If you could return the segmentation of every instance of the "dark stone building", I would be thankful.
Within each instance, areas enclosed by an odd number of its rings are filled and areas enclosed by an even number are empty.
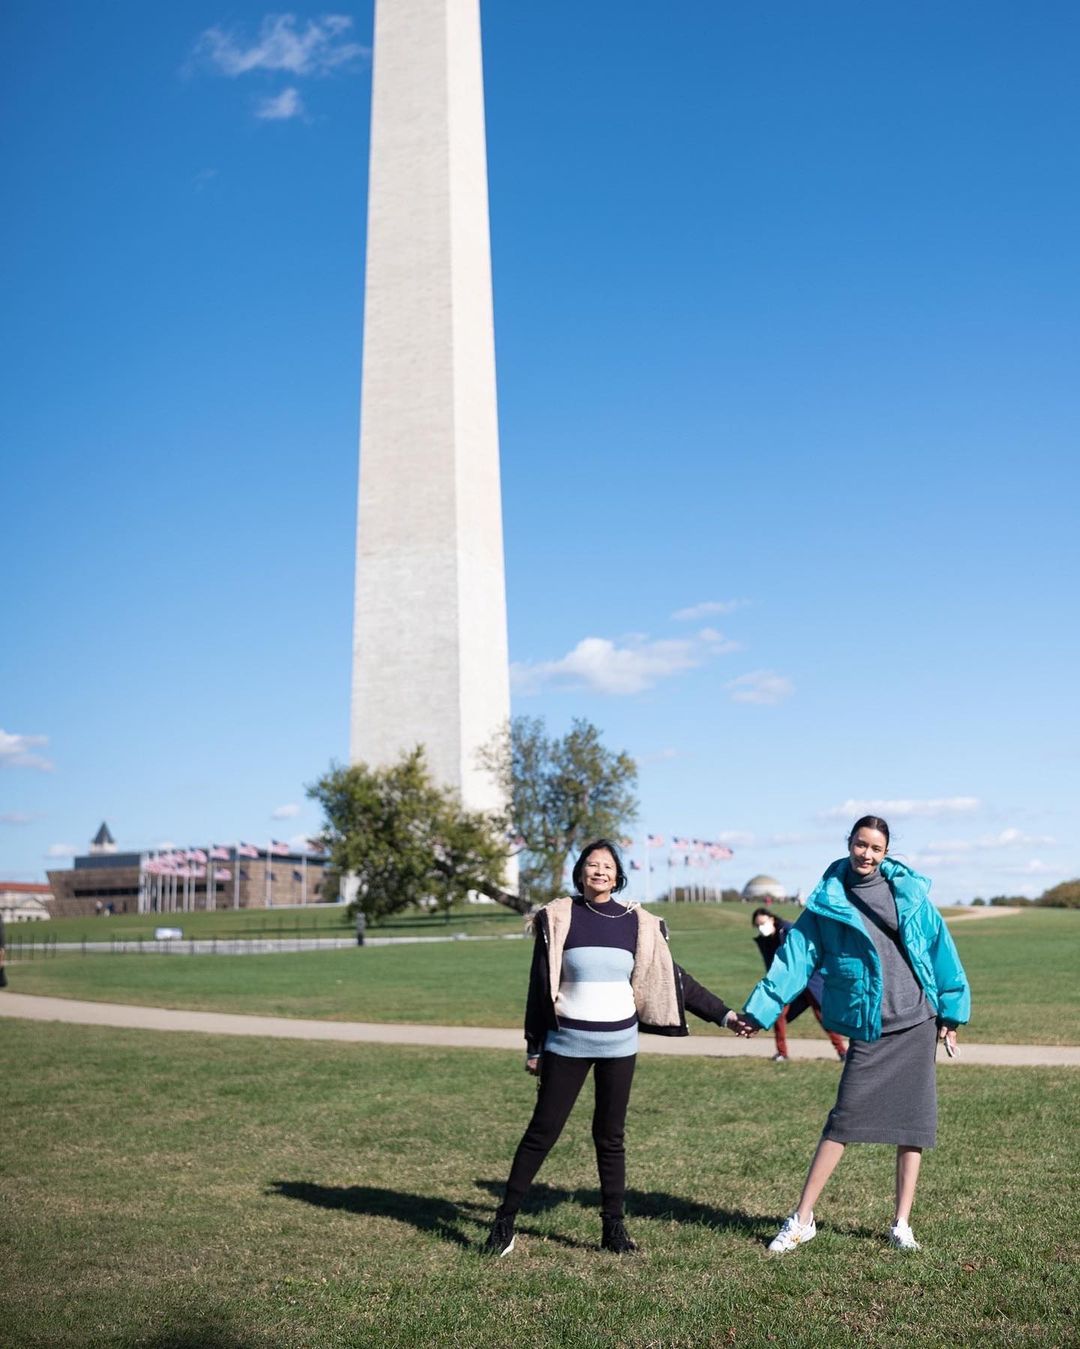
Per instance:
[[[55,917],[117,913],[176,913],[196,910],[288,906],[337,900],[337,894],[323,894],[324,873],[328,860],[324,854],[273,844],[265,848],[242,844],[162,851],[120,852],[106,825],[102,825],[85,855],[74,857],[72,869],[47,872],[53,899],[49,909]]]

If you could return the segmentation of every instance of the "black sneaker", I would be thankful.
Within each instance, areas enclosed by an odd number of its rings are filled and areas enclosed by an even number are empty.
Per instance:
[[[617,1218],[603,1217],[603,1232],[601,1245],[602,1249],[621,1255],[635,1252],[638,1248],[627,1232],[623,1218]]]
[[[513,1249],[515,1243],[514,1222],[513,1218],[496,1218],[486,1241],[482,1249],[483,1253],[499,1257],[509,1254]]]

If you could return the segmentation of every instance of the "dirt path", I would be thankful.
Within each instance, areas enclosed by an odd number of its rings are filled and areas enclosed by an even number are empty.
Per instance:
[[[1026,911],[1020,906],[968,906],[964,911],[951,913],[946,916],[946,921],[950,923],[957,921],[962,921],[1016,915]]]
[[[292,1039],[435,1046],[449,1048],[490,1048],[524,1052],[521,1030],[512,1029],[385,1023],[338,1022],[160,1008],[74,1000],[6,992],[0,993],[0,1016],[96,1026]],[[644,1034],[639,1044],[642,1052],[685,1056],[770,1058],[775,1048],[770,1034],[747,1041],[731,1036],[692,1036],[678,1039]],[[963,1043],[957,1064],[989,1064],[1005,1066],[1080,1066],[1080,1047]],[[830,1043],[822,1039],[790,1041],[793,1059],[833,1059]],[[938,1061],[953,1064],[941,1054]]]

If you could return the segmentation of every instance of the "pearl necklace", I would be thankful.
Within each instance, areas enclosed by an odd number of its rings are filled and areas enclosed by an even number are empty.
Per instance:
[[[583,902],[588,909],[599,916],[610,919],[618,919],[629,915],[632,911],[629,906],[623,907],[622,913],[606,913],[590,904],[588,900],[583,898]],[[614,903],[613,900],[608,902]]]

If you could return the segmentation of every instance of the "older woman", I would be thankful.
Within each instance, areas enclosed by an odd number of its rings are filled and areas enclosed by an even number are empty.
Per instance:
[[[823,976],[822,1021],[827,1030],[848,1037],[849,1044],[836,1104],[828,1117],[797,1205],[769,1247],[775,1253],[788,1253],[816,1236],[815,1204],[849,1142],[886,1142],[897,1147],[895,1211],[888,1241],[907,1251],[920,1249],[909,1222],[923,1150],[936,1142],[935,1048],[940,1037],[950,1055],[956,1054],[956,1030],[970,1015],[969,985],[950,934],[929,896],[930,880],[889,856],[890,826],[878,816],[857,819],[848,838],[848,856],[831,865],[808,899],[805,910],[786,937],[764,979],[754,989],[743,1010],[747,1020],[767,1029],[817,972]]]
[[[561,1133],[591,1068],[596,1086],[592,1126],[602,1198],[602,1248],[620,1255],[636,1250],[624,1224],[625,1170],[624,1125],[636,1061],[638,1031],[677,1036],[688,1035],[685,1010],[744,1036],[751,1029],[726,1005],[671,960],[665,924],[639,905],[618,903],[613,897],[628,883],[615,844],[601,838],[583,849],[572,872],[576,895],[553,900],[538,912],[534,926],[535,940],[525,1019],[526,1071],[540,1078],[535,1110],[515,1155],[503,1198],[484,1249],[500,1257],[514,1249],[514,1221],[536,1174]]]

